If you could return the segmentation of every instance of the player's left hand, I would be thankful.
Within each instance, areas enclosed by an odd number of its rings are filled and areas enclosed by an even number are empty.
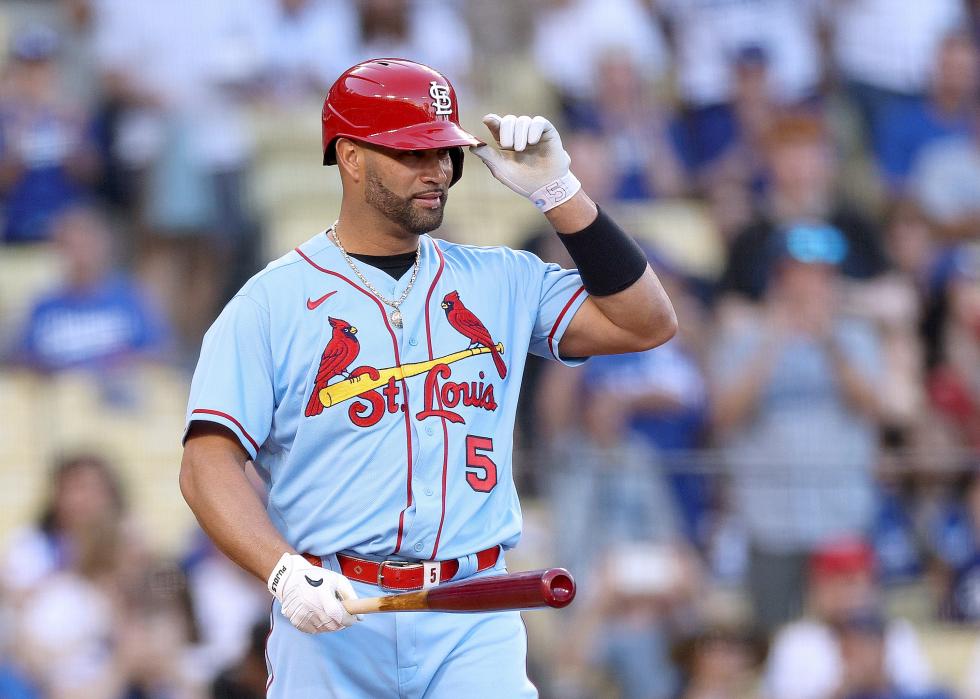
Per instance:
[[[350,614],[343,605],[343,601],[358,598],[348,578],[338,573],[312,565],[300,555],[284,553],[269,577],[267,585],[271,593],[280,601],[282,612],[298,630],[308,633],[332,632],[350,626],[360,619]]]
[[[558,131],[547,118],[540,116],[523,116],[487,114],[482,120],[499,145],[499,151],[488,145],[470,147],[471,152],[481,158],[496,179],[517,193],[529,198],[541,211],[546,211],[565,202],[577,193],[582,186],[570,171],[570,157],[563,147]]]

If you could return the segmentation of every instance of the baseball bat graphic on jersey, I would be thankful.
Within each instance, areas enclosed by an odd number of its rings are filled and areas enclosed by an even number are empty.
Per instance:
[[[343,604],[351,614],[364,614],[380,612],[419,611],[467,612],[483,612],[537,608],[542,607],[562,608],[571,603],[575,596],[576,588],[572,575],[564,568],[552,568],[504,575],[498,575],[449,583],[419,591],[380,597],[344,600]]]
[[[376,369],[369,367],[360,367],[351,372],[351,378],[335,383],[320,390],[319,399],[325,408],[341,403],[373,389],[383,387],[392,378],[399,380],[426,373],[440,364],[447,365],[469,357],[492,352],[502,354],[504,350],[503,344],[498,342],[494,347],[478,347],[460,351],[422,362],[410,363],[383,369]]]

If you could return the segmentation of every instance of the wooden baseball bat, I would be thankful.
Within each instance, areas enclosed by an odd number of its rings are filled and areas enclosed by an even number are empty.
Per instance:
[[[524,609],[543,607],[561,608],[570,604],[575,595],[576,589],[574,580],[568,571],[562,568],[546,569],[457,581],[414,592],[344,601],[344,605],[351,614],[366,614],[380,612],[409,611],[477,612]]]

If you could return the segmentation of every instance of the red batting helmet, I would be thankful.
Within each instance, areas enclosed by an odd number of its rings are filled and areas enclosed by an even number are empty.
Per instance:
[[[336,165],[335,140],[342,137],[400,150],[413,150],[449,148],[454,168],[450,186],[461,177],[463,158],[462,146],[474,146],[483,143],[460,127],[455,90],[442,74],[424,65],[403,59],[381,59],[364,61],[346,70],[331,87],[324,102],[322,114],[323,165]]]

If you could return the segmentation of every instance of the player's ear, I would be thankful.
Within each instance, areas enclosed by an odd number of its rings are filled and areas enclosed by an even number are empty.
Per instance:
[[[360,182],[363,176],[364,167],[366,154],[365,149],[361,147],[355,142],[345,138],[339,138],[335,143],[335,148],[337,163],[343,175],[355,182]]]

